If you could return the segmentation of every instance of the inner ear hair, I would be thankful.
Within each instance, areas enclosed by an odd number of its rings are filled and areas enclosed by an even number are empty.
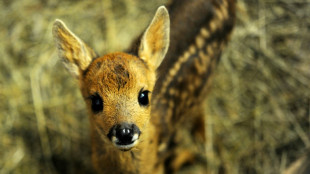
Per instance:
[[[146,30],[141,40],[138,53],[139,57],[143,59],[147,64],[155,69],[160,65],[167,52],[169,46],[170,28],[170,24],[169,15],[167,9],[163,6],[162,6],[157,9],[155,16],[154,16],[152,21]]]
[[[93,58],[97,57],[96,53],[71,31],[68,28],[62,20],[56,19],[53,26],[53,36],[56,43],[59,56],[60,57],[61,57],[63,61],[65,66],[73,76],[77,77],[79,76],[81,71],[83,71],[88,67],[91,62]]]

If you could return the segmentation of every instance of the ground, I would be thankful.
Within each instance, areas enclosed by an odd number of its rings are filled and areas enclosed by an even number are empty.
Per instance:
[[[100,54],[126,49],[132,40],[140,34],[150,20],[158,6],[167,3],[163,0],[151,1],[134,0],[130,1],[120,0],[85,1],[61,0],[54,1],[44,0],[2,0],[0,4],[0,125],[0,173],[90,173],[89,125],[84,102],[79,91],[77,83],[65,69],[57,57],[55,45],[51,33],[52,23],[57,18],[62,19],[72,31],[77,34]],[[228,46],[225,50],[215,73],[213,86],[206,101],[206,124],[208,168],[210,173],[219,173],[225,171],[232,174],[243,173],[280,173],[293,161],[309,150],[310,144],[310,38],[310,3],[306,0],[267,0],[238,0],[237,23]]]

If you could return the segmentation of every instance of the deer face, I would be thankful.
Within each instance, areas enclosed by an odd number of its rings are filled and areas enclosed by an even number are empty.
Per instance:
[[[95,125],[102,137],[111,141],[117,148],[126,150],[136,145],[148,122],[150,117],[150,103],[152,91],[155,83],[155,71],[151,71],[145,62],[141,58],[123,53],[113,53],[94,60],[86,70],[82,79],[81,80],[82,93],[89,109],[92,121]]]
[[[89,48],[86,44],[69,30],[62,21],[58,20],[54,23],[53,34],[59,51],[59,55],[64,61],[65,65],[72,75],[79,79],[81,91],[90,113],[90,120],[94,129],[95,129],[103,141],[110,143],[120,150],[129,150],[138,144],[139,140],[147,126],[150,118],[151,103],[151,96],[155,84],[156,74],[156,70],[162,61],[167,51],[169,43],[169,18],[167,10],[161,6],[157,11],[151,23],[143,35],[139,49],[138,56],[134,56],[126,53],[113,53],[97,58],[93,50]]]

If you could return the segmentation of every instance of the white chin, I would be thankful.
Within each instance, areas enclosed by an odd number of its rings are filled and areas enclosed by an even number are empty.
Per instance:
[[[132,143],[131,144],[127,144],[125,145],[119,144],[119,140],[114,136],[112,137],[112,141],[113,145],[119,149],[120,150],[126,151],[131,149],[132,148],[137,145],[139,137],[139,134],[136,133],[132,138],[131,142],[132,140]]]
[[[125,151],[129,150],[135,146],[137,145],[138,141],[139,140],[135,140],[133,143],[126,145],[120,145],[114,142],[113,143],[114,146],[121,150],[125,150]]]

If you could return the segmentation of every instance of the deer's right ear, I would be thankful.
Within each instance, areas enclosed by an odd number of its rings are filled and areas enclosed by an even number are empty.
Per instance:
[[[57,46],[58,52],[59,57],[61,57],[63,61],[65,66],[74,77],[78,78],[81,72],[85,70],[89,65],[91,62],[93,58],[97,57],[94,51],[90,48],[79,38],[72,32],[71,32],[61,20],[58,19],[54,22],[53,27],[53,36]]]

